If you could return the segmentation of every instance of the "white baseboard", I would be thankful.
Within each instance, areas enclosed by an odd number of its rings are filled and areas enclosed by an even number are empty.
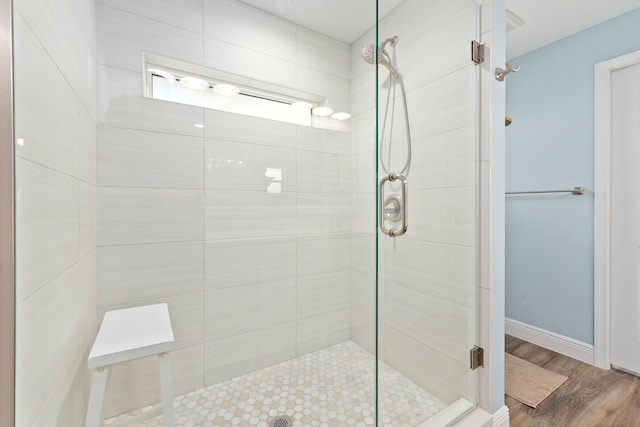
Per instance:
[[[497,410],[493,415],[479,408],[477,408],[455,424],[455,427],[509,427],[509,411],[506,405]]]
[[[509,427],[510,424],[508,407],[505,405],[493,414],[493,427]]]
[[[592,365],[594,364],[594,346],[583,342],[558,334],[508,318],[505,321],[505,333],[564,355]]]

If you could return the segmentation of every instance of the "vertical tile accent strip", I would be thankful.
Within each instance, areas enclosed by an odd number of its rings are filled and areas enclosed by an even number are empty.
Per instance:
[[[13,58],[13,5],[12,0],[0,0],[0,193],[0,252],[0,427],[15,426],[15,284],[15,213],[14,184],[15,180],[14,167]]]

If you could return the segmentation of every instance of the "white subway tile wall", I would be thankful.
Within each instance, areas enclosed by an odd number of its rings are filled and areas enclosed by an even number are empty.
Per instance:
[[[97,156],[100,160],[100,175],[98,179],[101,185],[115,187],[128,186],[162,188],[202,188],[203,178],[202,160],[203,144],[202,138],[128,129],[109,126],[97,126]]]
[[[93,0],[71,0],[55,2],[40,0],[14,0],[15,111],[16,139],[16,188],[17,293],[16,366],[16,426],[60,426],[83,425],[88,398],[89,374],[86,365],[86,359],[97,329],[96,178],[95,85],[95,21]]]
[[[279,192],[296,192],[297,187],[296,176],[297,165],[295,148],[283,148],[272,146],[265,146],[233,141],[205,139],[205,185],[207,189],[215,190],[248,191],[264,191],[272,183],[277,184]],[[266,175],[268,170],[273,170],[271,176]]]
[[[99,3],[105,5],[151,19],[166,24],[200,34],[203,34],[203,29],[202,10],[203,4],[202,0],[183,0],[176,2],[149,0],[140,0],[133,2],[126,0],[100,0]]]
[[[165,53],[169,56],[189,62],[196,63],[202,63],[203,53],[203,38],[200,34],[152,19],[148,18],[147,10],[152,10],[163,7],[170,2],[163,1],[157,6],[148,1],[145,5],[144,11],[139,10],[143,7],[137,1],[133,6],[121,4],[122,9],[107,6],[98,0],[96,7],[97,41],[97,64],[109,66],[141,73],[141,51],[145,51],[157,53]],[[202,21],[199,16],[196,21],[202,26]],[[139,13],[130,13],[131,8]]]
[[[179,8],[169,0],[145,1],[97,0],[97,116],[98,302],[100,317],[106,310],[167,301],[176,337],[174,384],[177,394],[192,390],[349,340],[353,152],[351,133],[308,127],[142,98],[142,50],[323,95],[336,110],[350,112],[350,46],[234,0],[189,0]],[[116,415],[157,401],[152,359],[127,363],[113,371],[105,406],[105,416]]]

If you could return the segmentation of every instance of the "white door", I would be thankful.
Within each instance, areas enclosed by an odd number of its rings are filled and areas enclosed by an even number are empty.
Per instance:
[[[640,374],[640,194],[640,64],[617,70],[612,73],[612,111],[611,178],[611,361],[613,366],[633,373]]]

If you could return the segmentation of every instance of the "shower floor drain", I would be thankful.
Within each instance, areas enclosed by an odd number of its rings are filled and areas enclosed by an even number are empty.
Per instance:
[[[280,415],[274,417],[270,419],[269,423],[269,427],[292,427],[293,423],[291,418],[287,416]]]

